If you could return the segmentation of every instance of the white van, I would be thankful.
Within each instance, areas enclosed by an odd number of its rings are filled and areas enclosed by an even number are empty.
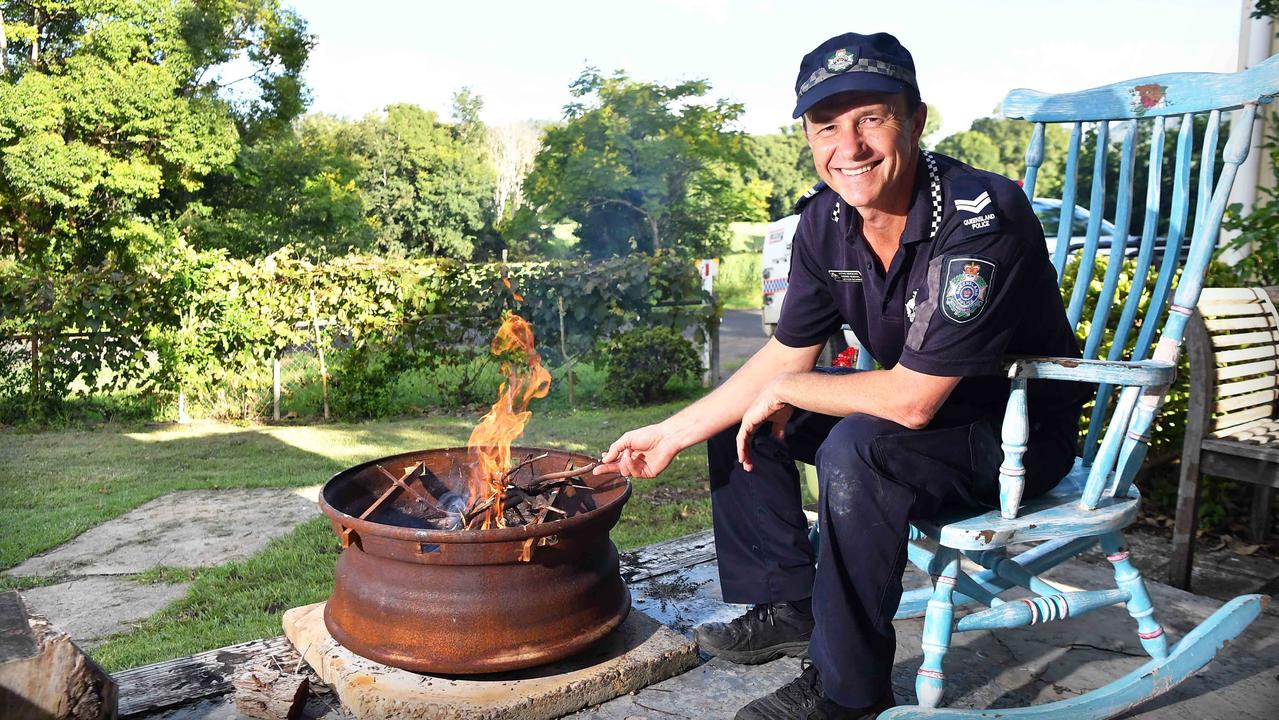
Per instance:
[[[783,302],[787,290],[793,240],[800,216],[795,214],[777,220],[767,226],[762,256],[762,286],[763,294],[762,323],[764,335],[771,337],[779,321]],[[826,348],[819,363],[829,363],[829,359],[850,345],[863,348],[848,325],[843,325],[842,339],[837,333]],[[862,365],[865,370],[870,365]]]
[[[762,319],[763,330],[766,336],[771,336],[780,318],[782,303],[786,293],[792,248],[792,241],[800,218],[798,214],[785,217],[771,223],[767,226],[762,254],[762,286],[763,296]]]

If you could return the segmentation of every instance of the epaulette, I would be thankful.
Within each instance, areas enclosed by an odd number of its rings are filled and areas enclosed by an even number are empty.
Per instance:
[[[828,187],[824,181],[820,181],[808,190],[799,198],[795,204],[794,209],[794,214],[800,214],[806,204]]]

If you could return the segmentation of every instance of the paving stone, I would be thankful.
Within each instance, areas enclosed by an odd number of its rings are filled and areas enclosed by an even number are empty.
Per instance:
[[[70,636],[75,643],[86,649],[93,647],[110,635],[129,630],[133,624],[150,616],[172,601],[184,595],[189,583],[168,583],[141,584],[130,579],[106,576],[94,576],[22,591],[23,600],[32,612],[46,617],[56,627]]]
[[[323,603],[287,610],[283,619],[285,634],[324,681],[334,687],[344,706],[359,720],[388,717],[460,720],[469,718],[527,720],[546,720],[624,694],[691,669],[698,661],[694,644],[639,612],[632,611],[619,628],[595,646],[571,658],[532,669],[488,675],[439,677],[396,669],[356,655],[335,642],[323,624]]]
[[[151,501],[113,520],[93,528],[54,550],[28,560],[5,572],[16,576],[114,575],[138,573],[156,566],[193,567],[212,566],[247,557],[262,549],[273,538],[289,532],[298,524],[320,512],[314,503],[288,489],[244,489],[240,490],[206,490],[174,492]]]

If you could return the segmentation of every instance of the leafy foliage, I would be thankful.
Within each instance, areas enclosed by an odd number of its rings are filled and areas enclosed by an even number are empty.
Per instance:
[[[1033,125],[1027,121],[988,117],[974,120],[969,130],[954,134],[940,141],[936,146],[937,151],[978,168],[994,172],[1015,180],[1025,178],[1025,154],[1033,132]],[[1045,162],[1038,172],[1035,190],[1037,197],[1059,197],[1063,184],[1066,151],[1069,143],[1069,133],[1061,126],[1048,126],[1045,135]]]
[[[39,397],[55,404],[75,387],[83,392],[165,382],[197,392],[233,389],[252,393],[253,379],[283,349],[315,345],[318,320],[324,347],[343,349],[333,366],[335,388],[348,395],[351,412],[366,416],[404,369],[467,363],[468,351],[484,346],[503,309],[515,307],[538,328],[543,356],[558,358],[559,298],[566,302],[564,347],[578,355],[633,323],[681,328],[704,321],[709,313],[694,265],[670,253],[597,262],[577,260],[502,265],[350,254],[315,263],[288,248],[258,260],[231,259],[216,251],[199,253],[190,250],[131,272],[80,273],[69,278],[35,271],[11,260],[0,261],[0,331],[18,327],[50,339],[41,347],[40,364],[47,384]],[[505,276],[524,297],[522,301],[504,287]],[[465,376],[458,379],[461,397],[470,383]],[[76,327],[76,334],[58,335],[54,330]],[[22,369],[11,363],[7,373],[21,375]]]
[[[205,180],[204,188],[184,210],[178,222],[197,248],[225,248],[232,257],[262,257],[290,244],[321,255],[338,254],[351,250],[368,248],[374,232],[365,217],[364,195],[358,184],[362,170],[361,161],[344,147],[340,134],[347,125],[333,118],[312,114],[281,133],[263,136],[252,144],[241,146],[232,167]]]
[[[468,139],[475,132],[471,124],[448,125],[439,121],[434,113],[412,105],[396,104],[388,107],[384,117],[369,116],[349,130],[349,147],[361,160],[363,167],[359,180],[369,221],[375,236],[374,250],[399,255],[434,255],[463,260],[471,259],[475,236],[485,228],[485,220],[493,201],[494,175],[484,159],[484,150],[480,142]]]
[[[1279,285],[1279,233],[1279,192],[1269,187],[1258,187],[1261,197],[1249,214],[1243,216],[1241,204],[1234,204],[1228,209],[1225,227],[1238,232],[1228,247],[1233,250],[1241,250],[1247,253],[1235,264],[1234,268],[1240,282],[1250,285]],[[1267,139],[1265,146],[1272,168],[1279,168],[1279,133],[1272,133]]]
[[[792,214],[796,202],[817,180],[811,153],[804,135],[801,123],[796,122],[774,134],[751,136],[749,140],[750,150],[756,165],[758,178],[771,185],[767,197],[767,214],[769,218],[776,219]]]
[[[647,404],[659,398],[662,391],[672,379],[680,377],[694,377],[702,371],[701,359],[693,345],[676,331],[666,327],[637,327],[624,332],[608,343],[604,352],[607,362],[609,390],[619,404]]]
[[[531,205],[542,208],[543,223],[569,220],[578,223],[583,248],[596,258],[673,247],[689,253],[714,254],[728,242],[730,221],[763,218],[763,184],[743,182],[743,171],[751,165],[744,134],[726,129],[743,113],[742,105],[721,100],[709,103],[702,100],[710,88],[706,81],[694,80],[668,86],[631,80],[621,71],[608,78],[589,68],[571,86],[575,101],[565,108],[566,124],[548,129],[524,190]]]

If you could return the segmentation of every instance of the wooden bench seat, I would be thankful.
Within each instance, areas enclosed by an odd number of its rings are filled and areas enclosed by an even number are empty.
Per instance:
[[[1202,474],[1206,474],[1255,484],[1250,523],[1253,541],[1264,541],[1270,517],[1272,489],[1279,486],[1279,420],[1276,401],[1279,396],[1279,313],[1274,309],[1279,288],[1205,288],[1187,328],[1187,351],[1190,362],[1190,399],[1181,467],[1169,584],[1189,590]]]

